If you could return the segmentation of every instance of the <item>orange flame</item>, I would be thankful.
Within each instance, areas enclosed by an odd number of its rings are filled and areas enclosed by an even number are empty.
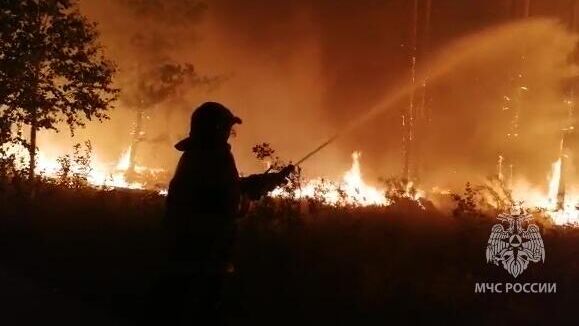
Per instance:
[[[338,183],[329,182],[320,178],[314,179],[309,181],[303,186],[292,194],[294,198],[302,199],[307,198],[318,198],[331,205],[343,205],[368,206],[374,205],[379,206],[386,206],[390,204],[390,200],[385,196],[385,190],[368,185],[363,179],[361,171],[360,162],[361,153],[356,151],[352,155],[352,167],[343,175],[342,180]],[[282,189],[277,188],[270,195],[274,197],[280,197],[287,196]]]

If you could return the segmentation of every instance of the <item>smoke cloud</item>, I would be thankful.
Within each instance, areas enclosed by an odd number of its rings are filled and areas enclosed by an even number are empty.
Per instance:
[[[195,1],[97,1],[82,0],[81,10],[98,23],[106,51],[121,69],[118,79],[121,87],[137,83],[131,66],[139,62],[144,66],[169,61],[193,64],[199,77],[217,78],[220,82],[210,85],[200,84],[180,91],[172,98],[147,111],[145,126],[148,141],[138,158],[143,165],[172,169],[179,155],[171,146],[188,132],[188,118],[194,107],[206,100],[222,101],[244,120],[232,142],[240,170],[246,173],[262,171],[263,167],[251,156],[251,146],[261,142],[270,142],[282,158],[296,160],[382,102],[391,93],[409,86],[411,50],[409,45],[412,9],[412,1],[346,1],[324,0],[320,1],[212,0],[201,4]],[[498,154],[511,153],[521,177],[534,183],[543,184],[552,161],[556,160],[568,107],[565,103],[570,78],[576,74],[571,60],[577,40],[575,34],[568,31],[568,3],[564,1],[533,2],[532,17],[546,17],[510,25],[509,1],[445,1],[433,1],[428,52],[420,62],[421,72],[432,72],[452,62],[452,68],[430,79],[427,86],[431,119],[423,145],[420,175],[425,185],[454,186],[495,173]],[[304,164],[306,175],[337,177],[350,166],[350,152],[362,150],[362,169],[368,180],[383,176],[399,175],[402,169],[400,114],[408,107],[409,96],[402,96],[385,109]],[[91,125],[76,137],[82,139],[91,138],[98,156],[113,162],[130,143],[135,112],[119,103],[110,120],[101,125]],[[522,92],[519,136],[515,145],[506,141],[511,121],[505,100],[515,98]],[[44,137],[44,147],[65,148],[65,135]]]

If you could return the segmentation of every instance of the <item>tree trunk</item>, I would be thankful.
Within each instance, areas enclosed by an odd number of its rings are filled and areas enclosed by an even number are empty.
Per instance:
[[[37,123],[36,110],[34,110],[32,114],[30,128],[30,141],[29,154],[30,158],[29,169],[29,181],[33,187],[35,177],[36,161],[37,136]]]
[[[140,109],[137,112],[136,124],[131,145],[131,149],[129,161],[129,167],[128,172],[133,173],[135,172],[136,158],[139,144],[142,140],[143,126],[144,110]]]
[[[30,158],[29,167],[29,193],[30,199],[34,199],[36,195],[36,183],[35,179],[36,175],[35,176],[36,162],[37,134],[38,127],[37,124],[37,115],[36,110],[33,110],[31,118],[30,129],[30,141],[29,154]]]
[[[36,155],[37,141],[38,119],[38,107],[34,107],[39,104],[36,101],[39,97],[39,88],[41,69],[41,53],[35,53],[36,56],[35,63],[34,97],[35,101],[36,102],[32,108],[30,119],[31,117],[30,126],[30,141],[29,154],[30,158],[29,167],[30,197],[35,198],[35,190],[36,186],[35,183]],[[40,9],[40,2],[35,2],[37,12],[36,19],[37,29],[38,35],[41,35],[42,23],[42,17]]]

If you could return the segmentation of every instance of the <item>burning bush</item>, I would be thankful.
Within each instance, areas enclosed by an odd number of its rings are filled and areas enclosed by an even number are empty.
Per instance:
[[[89,176],[92,169],[91,164],[92,145],[89,140],[84,143],[84,148],[81,153],[81,144],[78,143],[73,146],[73,154],[66,154],[58,158],[57,161],[60,166],[58,173],[58,177],[57,181],[59,185],[75,188],[89,187]]]

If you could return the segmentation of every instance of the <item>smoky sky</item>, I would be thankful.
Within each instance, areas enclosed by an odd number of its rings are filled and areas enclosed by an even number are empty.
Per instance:
[[[171,11],[162,19],[136,14],[122,6],[122,2],[81,0],[81,10],[100,25],[103,45],[112,58],[124,64],[153,54],[146,51],[131,51],[127,45],[128,33],[157,33],[163,41],[154,46],[155,57],[169,56],[180,62],[191,62],[200,74],[223,77],[224,81],[214,89],[194,88],[180,99],[150,112],[147,127],[153,138],[166,139],[146,146],[140,159],[146,164],[172,169],[178,156],[171,144],[187,133],[187,121],[192,109],[204,100],[222,101],[245,120],[232,142],[240,170],[247,173],[256,172],[263,168],[251,155],[251,145],[269,141],[282,158],[294,161],[378,103],[391,90],[410,82],[411,43],[413,1],[395,0],[320,0],[316,1],[208,0],[186,19],[182,9],[168,9],[179,13],[179,24],[171,25]],[[553,22],[535,30],[546,32],[536,37],[523,33],[529,44],[515,40],[506,46],[507,36],[502,36],[501,48],[489,49],[445,75],[428,83],[429,109],[432,113],[422,152],[423,167],[422,178],[425,182],[455,184],[494,173],[497,156],[506,149],[503,139],[509,124],[503,110],[505,96],[510,97],[519,85],[513,78],[523,69],[531,95],[525,95],[528,109],[521,118],[521,140],[515,151],[517,158],[528,166],[520,172],[533,182],[542,183],[556,154],[565,107],[561,104],[565,95],[565,82],[572,65],[566,60],[573,51],[575,39],[566,30],[573,7],[571,0],[531,1],[530,16],[551,18]],[[357,130],[341,138],[304,165],[307,174],[336,177],[350,166],[350,153],[354,150],[362,150],[362,169],[369,179],[400,174],[402,167],[400,115],[410,102],[406,97]],[[430,59],[459,39],[514,21],[513,9],[521,0],[432,0],[428,45],[417,61],[420,69],[426,69]],[[132,114],[120,105],[112,115],[113,119],[101,126],[90,126],[86,135],[115,135],[115,141],[102,140],[101,156],[113,158],[128,143]],[[518,68],[522,50],[525,46],[536,51],[528,55],[525,67]]]

